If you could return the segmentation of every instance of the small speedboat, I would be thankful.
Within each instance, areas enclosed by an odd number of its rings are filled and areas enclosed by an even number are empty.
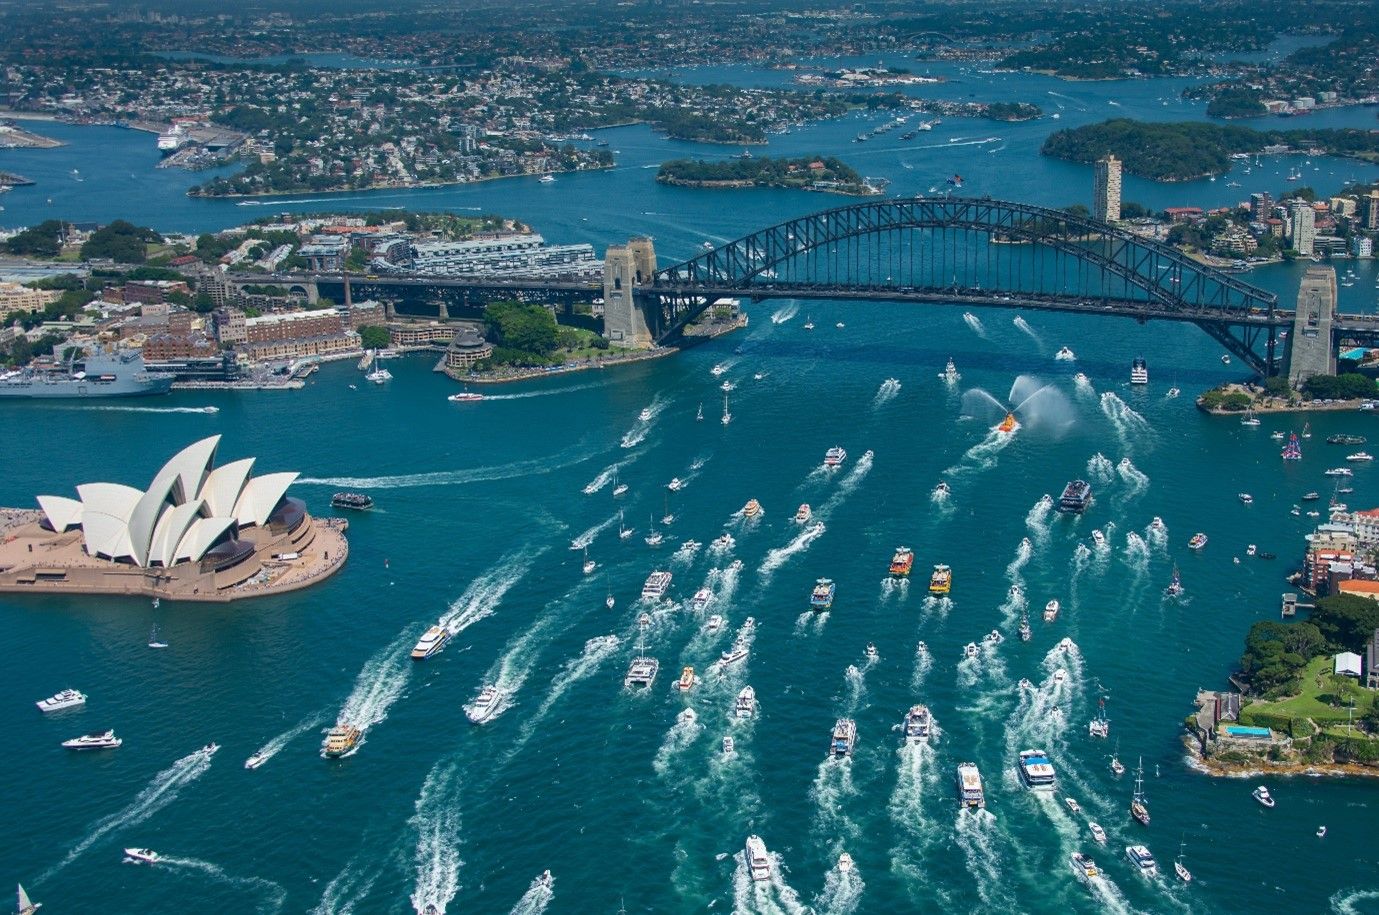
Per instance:
[[[730,735],[725,735],[722,742],[722,751],[724,755],[733,755],[735,752],[735,743],[733,737]]]
[[[1319,838],[1324,838],[1327,832],[1327,828],[1324,824],[1317,829],[1315,834]]]
[[[964,658],[977,658],[980,654],[980,650],[976,644],[977,643],[969,642],[964,648]]]
[[[868,660],[876,660],[879,656],[878,651],[874,643],[868,643],[865,650],[865,654]]]
[[[251,770],[256,769],[262,765],[267,761],[268,756],[261,752],[256,752],[247,759],[244,764],[245,768]]]
[[[160,859],[160,855],[156,852],[150,849],[144,848],[126,848],[123,850],[125,857],[125,861],[132,863],[143,863],[152,864],[157,863]]]
[[[1088,823],[1088,829],[1095,841],[1104,845],[1107,841],[1107,836],[1103,828],[1097,823],[1093,821]]]
[[[642,422],[649,422],[652,418],[652,412],[649,408],[645,408],[638,414],[638,420]]]
[[[1255,788],[1251,794],[1254,799],[1263,806],[1267,808],[1273,808],[1276,803],[1266,787],[1261,785]]]
[[[848,873],[853,869],[854,865],[852,857],[848,853],[844,852],[840,856],[838,862],[838,869],[840,873]]]
[[[1079,804],[1073,797],[1065,797],[1065,804],[1073,814],[1081,814],[1081,809]]]

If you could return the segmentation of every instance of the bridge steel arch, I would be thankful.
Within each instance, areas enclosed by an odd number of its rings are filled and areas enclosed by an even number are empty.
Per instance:
[[[860,202],[789,220],[758,231],[660,271],[636,293],[658,343],[674,338],[719,297],[843,299],[932,302],[1117,315],[1144,321],[1160,318],[1196,324],[1262,375],[1275,373],[1277,330],[1291,323],[1291,314],[1277,309],[1277,296],[1185,256],[1175,248],[1085,216],[1035,205],[982,198],[916,197]]]

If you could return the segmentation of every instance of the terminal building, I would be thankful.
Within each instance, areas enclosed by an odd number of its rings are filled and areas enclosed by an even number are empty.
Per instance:
[[[415,273],[431,276],[481,276],[514,279],[548,279],[600,277],[603,267],[590,244],[548,245],[539,234],[510,234],[462,241],[419,242],[413,245],[411,269]]]

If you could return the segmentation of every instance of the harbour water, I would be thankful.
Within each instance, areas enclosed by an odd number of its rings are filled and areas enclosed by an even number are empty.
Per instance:
[[[255,455],[257,470],[302,470],[294,491],[322,515],[334,490],[368,491],[377,508],[351,518],[349,564],[326,584],[294,595],[220,607],[91,598],[0,598],[0,627],[10,660],[0,671],[0,718],[15,749],[0,778],[12,829],[0,833],[0,861],[50,911],[201,911],[215,912],[602,911],[898,911],[1144,912],[1379,911],[1371,782],[1267,778],[1279,806],[1266,811],[1248,796],[1256,781],[1208,779],[1187,769],[1179,737],[1196,688],[1225,685],[1251,621],[1273,617],[1308,520],[1287,514],[1301,492],[1325,486],[1330,432],[1376,433],[1369,415],[1317,415],[1303,461],[1283,463],[1269,434],[1301,420],[1267,415],[1255,430],[1195,411],[1192,394],[1239,373],[1195,327],[1007,311],[868,304],[771,302],[750,306],[750,328],[668,359],[499,389],[480,404],[447,403],[455,388],[420,358],[394,361],[388,385],[364,385],[349,364],[325,365],[300,392],[178,393],[134,405],[0,403],[8,438],[0,504],[16,506],[94,479],[140,485],[181,445],[218,431],[223,460]],[[612,173],[561,177],[553,189],[522,181],[265,207],[480,207],[528,220],[553,239],[608,241],[652,231],[665,258],[840,200],[786,192],[703,193],[655,186],[650,168],[669,150],[704,151],[633,127],[614,132],[624,165]],[[1088,198],[1089,170],[1029,155],[1049,125],[944,124],[957,136],[1010,135],[1003,153],[953,143],[927,152],[859,143],[857,152],[911,194],[952,170],[973,177],[971,192],[1060,204]],[[181,198],[177,172],[157,171],[136,197],[79,185],[55,212],[197,230],[235,223],[256,208]],[[980,386],[1002,401],[1022,374],[1054,386],[1012,437],[989,433],[999,416],[963,416],[964,391]],[[1062,804],[1018,787],[1014,754],[1028,747],[1049,751],[1065,791],[1111,835],[1101,848]],[[1144,841],[1168,871],[1181,839],[1195,883],[1143,882],[1124,859],[1123,846]],[[320,730],[343,713],[369,726],[358,753],[335,763],[319,758]],[[622,689],[642,610],[661,675],[644,695]],[[1127,194],[1155,206],[1225,200],[1223,182],[1157,187],[1132,184]],[[1080,519],[1043,514],[1036,503],[1075,476],[1092,481],[1097,501]],[[1130,767],[1142,756],[1153,825],[1145,831],[1127,817],[1132,782],[1106,768],[1115,744]],[[52,127],[109,140],[107,159],[127,174],[151,139],[128,131]],[[953,770],[970,759],[986,777],[988,810],[958,815]],[[929,748],[902,748],[897,726],[914,702],[930,705],[940,734]],[[482,728],[467,723],[462,706],[493,681],[511,692],[510,706]],[[772,139],[771,152],[813,149],[858,130],[850,120]],[[739,855],[752,832],[777,856],[774,881],[752,886]],[[405,652],[438,617],[458,633],[441,655],[414,665]],[[1162,84],[1060,84],[1066,95],[1156,99]],[[721,677],[707,670],[751,615],[757,620],[748,659]],[[112,726],[126,743],[111,754],[67,754],[59,741]],[[70,685],[91,695],[84,710],[43,717],[29,703]],[[851,761],[824,761],[834,720],[856,718],[858,745]],[[704,585],[728,624],[712,637],[685,604]],[[1090,852],[1108,876],[1094,893],[1073,880],[1068,854]],[[676,519],[655,551],[640,539],[667,508],[666,483],[677,475],[689,485],[668,499]],[[653,568],[674,572],[669,601],[653,608],[636,600]],[[1034,639],[1020,643],[1009,586],[1020,583],[1033,611]],[[831,614],[807,614],[809,588],[824,575],[839,583]],[[913,581],[887,584],[889,556],[901,544],[917,551]],[[761,706],[755,721],[729,724],[733,696],[751,683]],[[955,571],[948,600],[927,598],[926,571],[940,561]],[[146,845],[170,857],[155,868],[120,864],[120,848]],[[1086,736],[1101,691],[1112,723],[1109,742]],[[961,647],[995,627],[1007,640],[964,662]],[[790,519],[808,501],[826,530],[810,539]],[[694,665],[705,682],[684,696],[670,689],[682,665]],[[1359,467],[1350,504],[1372,505],[1376,487]],[[1161,596],[1176,561],[1188,593],[1180,602]],[[821,470],[824,449],[841,443],[849,457],[836,473]],[[1373,268],[1364,267],[1354,303],[1373,309]],[[1144,355],[1152,384],[1130,389],[1129,363]],[[5,196],[6,221],[30,210],[22,189]],[[706,545],[726,529],[737,539],[732,553],[712,556]],[[598,570],[585,578],[573,540],[587,541]],[[964,377],[954,389],[935,377],[950,356]],[[212,739],[224,747],[209,764],[189,755]],[[1053,596],[1064,609],[1050,625],[1037,612]],[[755,522],[737,514],[750,497],[766,508]],[[262,747],[272,758],[251,772],[241,762]],[[1162,542],[1144,532],[1155,514],[1168,525]],[[727,378],[733,422],[717,422]],[[1372,176],[1358,164],[1324,162],[1322,168]],[[84,141],[32,157],[81,155]],[[1093,527],[1107,533],[1107,550],[1088,550]],[[1198,554],[1184,544],[1199,529],[1211,540]],[[168,650],[144,647],[155,621]],[[857,861],[849,876],[835,870],[842,850]],[[1282,293],[1297,281],[1281,269],[1271,275]],[[953,488],[946,502],[929,495],[940,478]],[[1279,560],[1246,559],[1248,542]],[[636,535],[616,537],[619,509]],[[613,468],[630,493],[612,497]],[[550,868],[553,891],[532,884]],[[1052,358],[1067,343],[1078,361]],[[687,704],[699,721],[675,723]]]

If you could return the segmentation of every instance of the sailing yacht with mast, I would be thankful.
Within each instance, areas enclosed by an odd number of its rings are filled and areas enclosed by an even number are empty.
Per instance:
[[[626,527],[624,521],[624,516],[622,510],[620,510],[619,517],[619,535],[620,539],[625,540],[631,537],[635,530]]]
[[[724,394],[724,400],[723,413],[721,419],[721,423],[726,426],[732,421],[732,415],[729,409],[728,395],[726,391]]]
[[[1183,849],[1186,842],[1180,841],[1179,855],[1175,859],[1174,868],[1176,876],[1185,883],[1189,883],[1192,879],[1192,875],[1183,863]]]
[[[1143,779],[1143,766],[1141,757],[1137,766],[1134,793],[1130,807],[1130,813],[1135,820],[1147,827],[1150,823],[1150,816],[1144,796],[1142,787]]]
[[[639,634],[636,653],[628,667],[624,682],[625,688],[641,687],[648,688],[653,684],[659,669],[659,661],[653,657],[646,656],[644,640],[645,630],[651,621],[648,614],[642,613],[638,619]]]
[[[663,534],[655,526],[654,515],[650,515],[649,520],[650,532],[644,539],[646,544],[651,547],[658,547],[663,541]]]
[[[33,903],[30,898],[22,886],[17,884],[17,904],[16,915],[33,915],[42,905],[42,903]]]

